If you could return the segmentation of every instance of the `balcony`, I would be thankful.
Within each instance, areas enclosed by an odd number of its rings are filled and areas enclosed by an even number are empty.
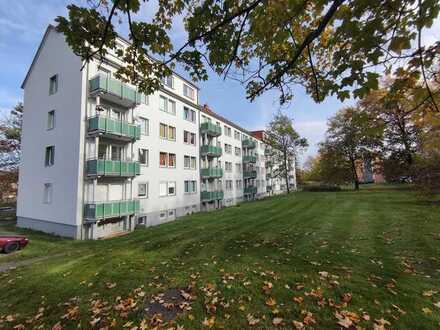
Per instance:
[[[223,177],[223,169],[221,168],[202,168],[201,171],[201,177],[204,178],[219,178]]]
[[[85,204],[84,209],[84,218],[89,221],[96,221],[111,218],[116,218],[120,217],[134,214],[138,212],[140,205],[139,200],[120,200],[118,201],[112,201],[91,203]]]
[[[201,200],[202,202],[206,202],[223,199],[224,195],[224,192],[222,191],[202,191],[201,194]]]
[[[91,95],[100,94],[101,97],[109,101],[122,106],[127,107],[132,107],[146,98],[144,94],[137,92],[136,89],[121,81],[113,78],[108,77],[108,75],[102,74],[98,74],[89,80],[89,90]]]
[[[252,140],[248,139],[246,139],[242,141],[242,146],[243,148],[254,149],[256,146],[256,142]]]
[[[116,177],[133,177],[140,174],[140,166],[139,162],[125,161],[109,160],[97,159],[87,160],[87,164],[86,168],[88,176],[93,176]]]
[[[140,139],[140,133],[141,129],[139,125],[130,124],[126,121],[121,121],[106,117],[100,116],[96,116],[88,119],[88,130],[89,134],[97,134],[104,135],[107,137],[127,141],[131,141]]]
[[[256,156],[250,155],[247,155],[243,156],[243,163],[256,163]]]
[[[203,135],[205,133],[210,136],[215,137],[220,136],[221,134],[221,127],[218,125],[214,124],[210,122],[205,122],[200,125],[200,131]]]
[[[217,146],[209,145],[203,145],[200,150],[201,156],[216,157],[220,157],[222,154],[222,148]]]
[[[256,194],[257,192],[257,187],[251,186],[249,187],[245,187],[244,190],[244,194],[247,195],[252,194]]]
[[[250,171],[244,171],[243,174],[244,179],[253,179],[257,177],[257,172],[254,170]]]

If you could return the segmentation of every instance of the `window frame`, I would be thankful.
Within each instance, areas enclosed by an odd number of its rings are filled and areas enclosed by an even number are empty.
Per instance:
[[[141,199],[148,199],[149,195],[149,183],[147,182],[139,182],[138,185],[137,197]],[[145,185],[145,195],[140,195],[140,187],[141,185]]]
[[[45,167],[50,167],[54,166],[55,162],[55,145],[49,145],[51,146],[46,146],[45,151],[45,163],[44,161]]]
[[[49,95],[53,95],[57,93],[58,89],[59,80],[58,78],[58,74],[55,74],[50,77],[49,78]]]
[[[48,111],[47,124],[47,130],[53,130],[55,127],[55,109]]]

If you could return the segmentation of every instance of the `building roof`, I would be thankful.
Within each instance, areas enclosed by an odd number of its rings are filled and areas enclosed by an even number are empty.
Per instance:
[[[42,48],[48,36],[51,31],[55,30],[55,28],[53,25],[49,24],[38,47],[36,52],[34,56],[31,64],[21,85],[22,90],[24,88],[26,83],[35,64],[40,54]]]
[[[265,132],[264,130],[259,130],[255,131],[251,131],[251,134],[256,138],[262,141],[263,141]]]
[[[215,112],[206,104],[204,105],[199,107],[200,111],[201,111],[216,118],[233,127],[237,129],[242,131],[251,136],[253,136],[252,132],[247,130],[222,116]]]
[[[51,24],[50,23],[46,29],[46,30],[35,54],[31,64],[21,85],[22,90],[23,89],[30,74],[38,58],[42,48],[47,38],[48,34],[52,31],[53,31],[57,32],[55,27]],[[174,71],[173,72],[174,74],[183,80],[188,84],[190,84],[190,85],[198,90],[200,90],[200,88],[195,84],[178,73]],[[117,35],[118,38],[124,42],[128,44],[131,44],[128,40],[124,38],[119,35]],[[159,61],[150,56],[147,56],[150,58],[154,61]]]

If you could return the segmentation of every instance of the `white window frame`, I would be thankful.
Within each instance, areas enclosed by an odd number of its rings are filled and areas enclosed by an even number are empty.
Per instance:
[[[147,136],[149,136],[149,119],[144,117],[139,117],[140,124],[141,128],[141,134]],[[141,124],[144,123],[145,123],[145,125]]]
[[[53,195],[53,184],[51,183],[46,183],[44,184],[43,193],[43,203],[46,204],[50,204],[52,203]]]
[[[139,182],[138,185],[138,198],[145,199],[147,199],[149,196],[149,183],[147,182]],[[144,195],[140,195],[140,188],[141,184],[143,186],[144,184],[145,188],[145,193]]]
[[[54,166],[55,162],[55,146],[53,145],[49,146],[46,146],[45,151],[45,167],[49,167]],[[48,151],[51,150],[52,150],[49,155],[48,157]]]
[[[58,89],[59,80],[58,78],[58,74],[55,74],[49,78],[49,95],[53,95],[57,93]]]
[[[55,128],[55,110],[50,110],[49,112],[48,110],[47,125],[47,130],[51,130]]]

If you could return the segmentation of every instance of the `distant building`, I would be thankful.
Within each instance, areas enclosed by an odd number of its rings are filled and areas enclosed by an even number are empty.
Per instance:
[[[383,183],[385,182],[382,163],[380,159],[378,158],[371,160],[373,159],[356,160],[356,170],[360,183]]]

